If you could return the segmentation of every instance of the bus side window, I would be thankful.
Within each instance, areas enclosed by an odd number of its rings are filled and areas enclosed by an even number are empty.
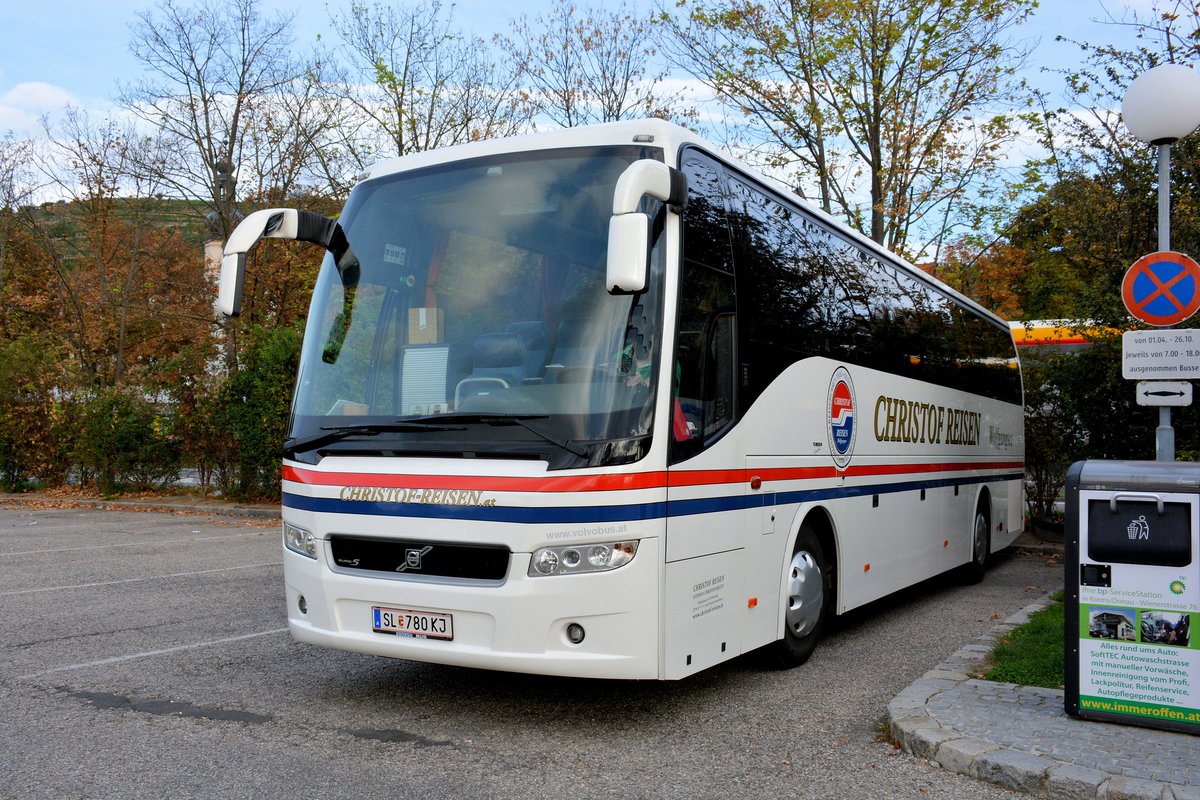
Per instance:
[[[692,455],[724,430],[734,420],[735,350],[733,275],[686,262],[680,289],[680,326],[676,352],[676,378],[673,430],[676,460]]]
[[[735,276],[722,166],[701,151],[686,150],[680,165],[687,177],[688,204],[684,217],[684,251],[680,284],[670,459],[675,463],[699,452],[733,423],[735,416]]]

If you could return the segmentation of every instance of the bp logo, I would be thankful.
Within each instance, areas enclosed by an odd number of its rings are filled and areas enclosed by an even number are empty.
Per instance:
[[[828,436],[834,463],[843,469],[850,461],[853,453],[856,431],[856,400],[850,373],[843,367],[839,367],[834,372],[830,382],[826,405],[828,413]]]

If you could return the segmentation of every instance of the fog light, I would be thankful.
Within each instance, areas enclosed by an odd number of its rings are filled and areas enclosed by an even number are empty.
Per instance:
[[[568,568],[575,568],[581,563],[581,556],[578,550],[574,549],[569,549],[562,553],[563,564]]]
[[[307,614],[308,609],[308,605],[305,597],[301,595],[298,600],[298,608],[301,614]]]
[[[585,638],[585,631],[583,627],[577,623],[570,623],[567,627],[566,631],[568,640],[573,644],[579,645]]]

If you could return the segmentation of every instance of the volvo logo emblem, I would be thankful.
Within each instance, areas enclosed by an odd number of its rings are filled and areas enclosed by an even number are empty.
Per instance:
[[[398,572],[403,572],[411,569],[418,570],[422,569],[422,559],[426,555],[433,549],[431,545],[419,549],[415,548],[408,548],[405,552],[405,562],[395,569]]]

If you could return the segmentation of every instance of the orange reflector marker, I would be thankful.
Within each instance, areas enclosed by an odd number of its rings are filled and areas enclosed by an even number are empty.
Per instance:
[[[863,568],[865,572],[869,572],[871,567],[870,563],[866,563]]]
[[[748,608],[756,608],[758,603],[758,597],[752,597],[748,599]]]
[[[949,546],[949,540],[944,540],[943,546],[944,548]]]

